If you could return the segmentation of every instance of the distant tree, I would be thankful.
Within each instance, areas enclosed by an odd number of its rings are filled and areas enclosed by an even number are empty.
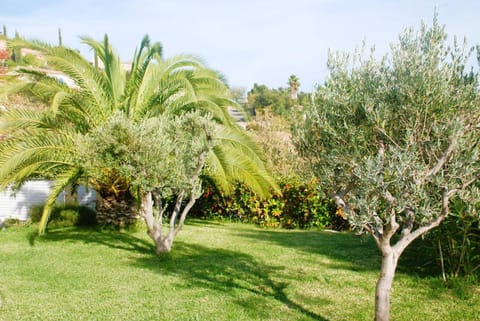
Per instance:
[[[62,29],[58,28],[58,46],[61,46],[59,47],[63,46],[62,35],[61,30]]]
[[[3,25],[3,34],[5,38],[8,38],[7,31],[7,29],[5,25]]]
[[[372,235],[382,255],[381,273],[376,286],[375,303],[375,321],[389,320],[390,293],[395,272],[399,258],[412,241],[436,227],[450,214],[449,205],[454,196],[469,206],[475,206],[480,198],[480,192],[474,183],[480,175],[479,148],[480,99],[478,69],[467,70],[471,50],[454,42],[453,46],[447,45],[445,32],[435,17],[432,28],[423,24],[419,32],[409,29],[400,35],[398,44],[392,45],[391,54],[378,61],[373,53],[367,57],[361,53],[350,56],[346,54],[329,55],[328,66],[331,74],[325,85],[315,92],[315,103],[306,109],[304,120],[296,130],[296,144],[301,153],[310,160],[323,188],[328,191],[354,227],[359,231],[366,231]]]
[[[233,87],[229,89],[233,100],[238,104],[244,106],[246,103],[247,98],[246,95],[246,89],[243,87]]]
[[[14,62],[18,64],[22,63],[21,48],[12,48],[10,56],[10,59]]]
[[[299,79],[297,76],[293,75],[292,74],[289,78],[288,83],[290,90],[290,96],[295,102],[298,98],[298,92],[300,85]]]
[[[255,110],[255,109],[259,109],[267,107],[272,105],[274,101],[273,100],[269,94],[270,89],[265,85],[260,85],[256,83],[255,83],[253,87],[248,93],[247,100],[250,107]]]
[[[271,109],[274,114],[279,115],[285,115],[289,114],[291,109],[295,103],[290,97],[286,88],[272,89],[269,88],[265,85],[260,85],[255,83],[252,89],[248,92],[247,99],[247,107],[254,112],[263,110],[267,108]]]
[[[15,44],[15,42],[19,42],[21,40],[20,35],[16,29],[15,32],[15,36],[14,41],[9,41],[8,44],[9,48],[11,48],[11,57],[10,57],[12,61],[18,64],[21,64],[22,62],[22,46],[19,46]]]

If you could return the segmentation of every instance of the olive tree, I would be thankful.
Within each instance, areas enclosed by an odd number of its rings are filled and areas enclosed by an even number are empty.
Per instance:
[[[79,159],[84,170],[89,174],[89,178],[97,182],[109,181],[111,175],[122,178],[139,205],[139,214],[145,221],[149,235],[155,243],[157,253],[170,252],[174,238],[183,226],[187,214],[201,193],[201,184],[200,175],[205,164],[207,155],[215,145],[216,132],[212,119],[197,112],[191,112],[182,115],[153,117],[135,123],[120,113],[87,135],[81,136],[78,143],[81,156]],[[169,227],[163,231],[163,218],[169,218]],[[173,198],[175,206],[167,206]],[[158,210],[154,211],[154,200]]]
[[[331,53],[328,62],[330,74],[323,87],[317,88],[312,105],[307,108],[295,131],[296,147],[309,160],[316,175],[356,230],[368,232],[373,237],[382,255],[381,270],[375,293],[375,321],[388,320],[391,287],[399,258],[412,241],[436,227],[449,215],[449,204],[452,197],[461,198],[469,205],[478,200],[479,192],[474,183],[479,175],[479,127],[480,113],[478,87],[478,68],[471,67],[473,49],[467,47],[466,41],[459,43],[456,38],[448,45],[446,32],[435,17],[432,27],[422,23],[420,30],[407,29],[400,35],[397,43],[391,45],[390,53],[378,59],[373,49],[366,54],[364,48],[352,54]]]

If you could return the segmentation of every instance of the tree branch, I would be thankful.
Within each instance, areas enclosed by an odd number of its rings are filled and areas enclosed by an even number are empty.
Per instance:
[[[334,193],[332,196],[332,197],[335,202],[337,206],[343,209],[347,209],[347,205],[343,198],[344,195],[342,195],[338,193]]]
[[[177,196],[177,200],[174,209],[170,218],[170,223],[169,228],[171,234],[175,229],[175,224],[176,218],[181,209],[181,205],[183,201],[183,194],[182,192]]]
[[[158,210],[157,223],[157,227],[160,231],[162,229],[163,223],[163,215],[166,209],[163,205],[162,199],[161,198],[156,191],[153,191],[152,194],[155,203],[156,203]]]
[[[397,222],[396,220],[396,216],[393,210],[391,211],[393,212],[390,216],[390,221],[386,224],[384,225],[382,238],[389,239],[396,233],[400,226]]]
[[[435,175],[438,173],[448,160],[448,159],[454,151],[457,146],[457,142],[458,140],[456,136],[453,136],[449,145],[447,149],[442,156],[438,161],[436,165],[425,173],[425,177],[427,177]]]
[[[384,196],[387,201],[391,207],[395,206],[397,202],[396,198],[386,189],[384,189]]]
[[[475,182],[477,181],[480,176],[480,174],[478,173],[474,175],[475,176],[460,186],[456,188],[449,191],[448,192],[448,197],[450,197],[452,196],[459,191],[465,189]]]
[[[346,188],[341,188],[337,178],[339,172],[341,171],[339,167],[337,166],[334,170],[333,182],[332,187],[333,185],[336,190],[338,186],[338,190],[333,193],[333,195],[337,195],[341,197],[342,198],[354,187],[355,183],[355,179],[354,175],[351,175],[351,177],[348,183],[345,187]]]
[[[405,209],[406,215],[406,221],[403,226],[402,232],[401,233],[402,237],[407,236],[411,231],[413,227],[415,220],[415,212],[412,208],[408,207]]]
[[[418,228],[412,232],[402,236],[400,240],[395,244],[394,248],[399,252],[396,253],[402,253],[405,248],[413,241],[420,236],[440,225],[441,222],[448,216],[449,212],[449,193],[448,189],[444,188],[442,195],[442,207],[440,215],[435,219],[431,221],[425,225]]]
[[[192,193],[191,197],[189,201],[184,208],[180,217],[179,222],[175,230],[174,235],[175,236],[178,234],[184,225],[184,222],[188,213],[196,201],[196,199]]]
[[[140,208],[141,212],[141,216],[145,218],[148,226],[153,228],[153,215],[151,218],[146,207],[146,203],[149,202],[149,197],[151,197],[151,194],[147,193],[144,195],[142,195],[141,205]]]
[[[379,248],[381,247],[381,238],[382,236],[375,227],[374,229],[370,224],[366,224],[363,226],[366,231],[370,234],[371,234],[374,239],[376,243]]]
[[[207,152],[203,152],[198,156],[197,166],[194,171],[190,181],[191,184],[190,197],[189,201],[184,208],[180,217],[179,222],[175,230],[174,235],[176,236],[182,228],[184,224],[185,219],[188,213],[194,204],[196,200],[195,189],[195,185],[200,175],[202,169],[204,165],[206,156],[207,156]]]
[[[400,147],[394,140],[384,129],[377,126],[375,126],[375,130],[382,134],[394,145],[398,148],[400,148]]]

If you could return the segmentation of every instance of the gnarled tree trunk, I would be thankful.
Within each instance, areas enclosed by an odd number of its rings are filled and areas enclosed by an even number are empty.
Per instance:
[[[156,246],[156,250],[157,254],[170,252],[175,237],[183,227],[187,215],[195,203],[198,196],[196,184],[204,164],[208,152],[204,151],[198,156],[197,165],[190,179],[190,190],[178,191],[177,197],[175,205],[170,216],[168,231],[163,229],[163,215],[166,209],[164,208],[160,197],[156,196],[156,201],[158,209],[157,215],[154,215],[153,206],[153,197],[152,192],[141,192],[140,199],[141,205],[140,212],[146,223],[147,227],[147,232],[154,242]],[[188,197],[188,201],[184,205],[184,200]]]
[[[193,195],[193,191],[189,200],[182,209],[183,201],[183,194],[177,196],[177,200],[174,208],[170,216],[170,220],[168,229],[163,230],[163,210],[159,204],[159,213],[154,216],[152,192],[149,192],[142,195],[141,202],[141,214],[145,221],[147,226],[147,233],[154,242],[156,247],[157,254],[170,252],[175,236],[179,233],[183,226],[188,213],[197,199]]]

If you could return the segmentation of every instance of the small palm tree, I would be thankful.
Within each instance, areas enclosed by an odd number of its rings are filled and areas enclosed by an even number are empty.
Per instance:
[[[229,117],[226,106],[236,105],[230,98],[228,89],[220,74],[209,69],[197,58],[185,54],[166,59],[162,58],[162,48],[159,43],[151,44],[149,38],[145,36],[136,52],[130,70],[123,69],[120,59],[113,50],[106,35],[102,43],[86,37],[81,40],[90,47],[104,68],[96,68],[74,50],[64,47],[56,47],[39,43],[16,42],[15,46],[30,46],[42,52],[48,66],[63,73],[73,81],[69,87],[39,69],[19,69],[20,74],[28,75],[32,80],[15,87],[16,91],[29,92],[48,104],[50,109],[41,112],[29,110],[15,110],[2,115],[1,130],[8,138],[0,144],[0,187],[19,186],[29,179],[40,177],[54,179],[54,186],[48,198],[39,228],[40,234],[45,231],[50,209],[59,193],[66,187],[75,183],[92,184],[104,199],[110,196],[127,198],[131,196],[129,181],[114,169],[106,168],[108,180],[93,180],[87,169],[82,165],[77,143],[120,113],[130,121],[139,123],[149,118],[179,115],[194,111],[211,116],[217,125],[218,143],[206,154],[207,171],[226,192],[230,191],[233,181],[242,181],[264,197],[277,186],[264,167],[260,151],[252,141]]]

